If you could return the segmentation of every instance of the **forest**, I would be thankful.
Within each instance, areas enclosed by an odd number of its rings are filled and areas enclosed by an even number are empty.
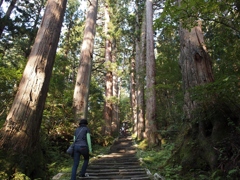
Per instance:
[[[0,0],[0,180],[48,180],[60,172],[70,172],[73,160],[66,154],[66,150],[73,140],[73,133],[81,118],[88,119],[93,145],[93,156],[105,153],[119,135],[119,130],[123,122],[128,124],[131,135],[138,147],[138,158],[142,158],[142,165],[154,173],[158,173],[167,180],[235,180],[240,179],[240,62],[239,54],[240,46],[240,0],[91,0]]]

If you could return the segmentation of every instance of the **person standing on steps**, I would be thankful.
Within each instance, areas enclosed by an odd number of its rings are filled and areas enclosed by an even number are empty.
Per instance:
[[[79,128],[78,126],[74,133],[75,146],[74,144],[73,164],[71,176],[71,180],[76,180],[77,169],[79,165],[81,154],[84,158],[84,160],[81,170],[79,177],[86,177],[86,170],[88,166],[89,160],[89,154],[92,153],[91,139],[90,135],[90,131],[88,127],[87,128],[88,123],[86,119],[81,119],[79,123]]]

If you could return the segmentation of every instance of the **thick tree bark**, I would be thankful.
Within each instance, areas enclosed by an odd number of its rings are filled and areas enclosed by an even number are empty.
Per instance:
[[[146,136],[149,145],[151,146],[156,144],[156,131],[157,131],[155,119],[156,119],[156,101],[155,80],[155,59],[154,52],[153,31],[153,5],[152,0],[146,0],[146,76],[147,74],[146,82],[147,80],[146,87],[147,88],[146,95],[146,112],[145,131],[147,138]]]
[[[111,98],[113,94],[112,87],[113,89],[113,76],[110,66],[111,68],[112,56],[111,58],[112,47],[112,43],[109,36],[109,23],[110,21],[109,8],[107,3],[105,6],[105,35],[106,39],[105,44],[105,61],[107,73],[106,72],[105,87],[105,98],[104,113],[105,125],[104,132],[105,130],[105,135],[111,135],[111,131],[112,115],[112,107]]]
[[[118,81],[117,68],[115,72],[113,69],[113,94],[114,102],[112,108],[113,106],[112,115],[112,119],[111,130],[113,133],[113,134],[117,135],[118,131],[119,133],[119,128],[120,124],[118,116],[119,112],[118,105],[119,101],[117,100],[119,100],[118,93],[119,92]],[[115,65],[117,63],[116,60],[117,56],[116,58],[116,41],[113,41],[113,46],[112,61]]]
[[[186,116],[187,119],[192,119],[192,113],[196,108],[197,105],[196,102],[191,100],[190,95],[188,90],[198,85],[200,85],[214,81],[211,62],[204,43],[203,34],[201,27],[201,23],[200,25],[193,28],[192,28],[190,32],[188,30],[181,28],[180,31],[181,55],[180,53],[180,63],[183,79],[184,98],[185,102],[184,109]]]
[[[133,58],[131,58],[131,75],[130,73],[131,79],[131,86],[130,84],[131,92],[131,103],[132,113],[131,111],[132,117],[132,121],[134,125],[134,131],[136,131],[137,123],[137,106],[136,91],[136,75],[135,70],[136,72],[135,67],[135,59]]]
[[[96,28],[97,11],[98,7],[98,0],[91,0],[91,1],[87,14],[86,24],[85,27],[83,41],[81,51],[80,62],[77,75],[73,99],[73,105],[75,113],[75,120],[77,120],[80,118],[87,118],[88,103],[89,91],[90,81],[91,77],[92,61],[93,54],[94,40]]]
[[[144,90],[146,70],[145,61],[146,63],[146,17],[146,11],[144,11],[142,17],[142,22],[140,39],[139,50],[139,58],[136,59],[136,63],[137,83],[137,101],[138,115],[137,132],[137,136],[138,140],[142,140],[144,136],[143,137],[143,133],[145,129],[145,107],[144,94]]]
[[[105,135],[111,135],[112,131],[111,133],[112,116],[112,103],[110,98],[112,97],[112,83],[113,79],[112,72],[108,71],[110,72],[107,72],[106,76],[106,80],[105,95],[105,100],[104,111],[105,127]]]
[[[5,27],[10,16],[12,11],[15,7],[15,5],[17,1],[18,0],[12,0],[9,7],[8,8],[8,9],[5,15],[1,20],[0,27],[0,38],[2,34]],[[2,0],[1,3],[2,5]]]
[[[136,98],[136,115],[135,119],[133,116],[133,132],[136,137],[138,136],[138,121],[139,123],[138,116],[139,118],[138,113],[139,113],[138,104],[138,91],[139,85],[137,84],[141,83],[139,81],[139,69],[140,49],[139,45],[140,47],[140,41],[138,39],[140,38],[135,38],[135,50],[136,48],[135,53],[136,51],[135,58],[135,73],[136,71],[135,79],[136,85],[135,89],[136,89],[135,91],[136,95],[135,100]],[[139,31],[139,28],[136,27],[136,30]]]
[[[14,101],[1,132],[1,139],[0,141],[1,147],[19,152],[29,151],[33,151],[39,139],[39,133],[44,106],[46,99],[49,84],[52,71],[58,43],[67,0],[49,0],[47,4],[43,19],[35,40],[33,47],[26,66],[16,95]]]
[[[193,168],[199,165],[195,163],[200,156],[213,170],[216,166],[217,160],[216,151],[210,138],[206,136],[206,124],[210,122],[207,119],[203,120],[205,116],[204,112],[196,114],[196,110],[202,108],[202,104],[192,99],[190,90],[194,87],[210,83],[214,81],[211,62],[210,57],[207,51],[206,47],[204,43],[203,34],[201,27],[201,23],[199,20],[199,25],[193,28],[189,31],[180,27],[180,40],[181,50],[180,59],[179,63],[180,63],[183,81],[184,99],[184,110],[186,123],[191,122],[196,125],[192,126],[192,131],[196,133],[191,135],[192,141],[197,139],[198,146],[202,151],[194,151],[195,156],[189,154],[184,156],[182,160],[182,164],[184,168]],[[183,147],[183,151],[187,154],[186,148],[189,142],[185,140]],[[193,121],[199,117],[203,117],[199,119],[197,125]],[[212,127],[216,128],[213,123]],[[214,135],[213,131],[211,135]],[[195,155],[198,153],[200,155]]]
[[[139,83],[138,78],[139,77],[138,73],[140,54],[140,39],[138,35],[139,29],[140,31],[139,25],[140,27],[138,4],[140,3],[137,1],[135,1],[135,15],[136,13],[135,20],[135,32],[138,34],[134,37],[135,39],[135,59],[134,64],[135,62],[134,70],[132,66],[131,64],[132,71],[133,69],[135,73],[135,75],[133,76],[135,79],[134,78],[135,84],[135,101],[136,110],[133,109],[135,109],[133,106],[132,108],[133,114],[136,112],[136,117],[133,116],[133,133],[135,137],[139,136],[137,135],[138,129],[138,104],[137,100],[138,96],[137,97],[138,83]],[[131,81],[132,81],[132,75],[131,77]]]

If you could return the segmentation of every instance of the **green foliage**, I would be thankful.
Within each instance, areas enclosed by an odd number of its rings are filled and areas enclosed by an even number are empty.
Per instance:
[[[180,170],[181,172],[181,166],[177,165],[177,164],[173,166],[172,165],[168,165],[168,161],[172,154],[171,154],[174,148],[174,144],[172,143],[166,143],[166,144],[162,146],[160,150],[158,148],[152,149],[146,149],[146,146],[144,146],[144,142],[139,142],[137,148],[138,148],[137,153],[137,157],[140,158],[140,162],[142,163],[142,166],[150,170],[150,171],[152,175],[156,173],[158,173],[159,174],[165,178],[170,180],[181,179]]]
[[[14,173],[13,176],[12,180],[13,179],[14,180],[32,180],[24,174],[20,173],[16,172],[18,173]]]
[[[158,37],[156,47],[157,51],[156,62],[156,87],[155,85],[156,91],[157,107],[159,107],[156,112],[157,116],[157,120],[159,128],[159,131],[166,131],[171,129],[173,122],[175,126],[176,125],[181,122],[183,99],[182,84],[182,79],[178,61],[179,55],[179,44],[178,35],[175,29],[168,26],[164,26],[159,33],[160,33]]]
[[[123,94],[121,98],[120,96],[120,103],[119,105],[120,109],[120,113],[119,117],[120,116],[119,118],[123,121],[126,120],[128,120],[126,121],[131,120],[131,112],[129,111],[130,107],[130,101],[126,94],[125,95]]]
[[[48,169],[49,176],[52,177],[58,173],[60,172],[70,174],[71,172],[72,163],[72,159],[68,154],[67,155],[63,149],[61,149],[57,148],[56,145],[53,144],[48,151],[48,155],[49,159],[47,167]]]
[[[20,154],[16,152],[10,151],[7,152],[2,149],[1,148],[0,154],[1,158],[0,165],[0,177],[1,179],[5,179],[9,178],[18,180],[29,179],[35,179],[39,178],[42,179],[48,179],[48,174],[46,170],[46,161],[44,160],[43,153],[42,149],[38,146],[34,152],[26,154]]]
[[[217,99],[217,102],[221,105],[222,103],[226,103],[230,109],[234,110],[232,111],[237,111],[238,105],[234,103],[240,100],[240,92],[238,86],[239,80],[237,76],[236,75],[232,75],[230,76],[223,76],[214,82],[212,83],[199,86],[195,87],[190,91],[191,93],[191,98],[201,103],[205,104],[206,107],[211,104],[214,99]]]
[[[19,68],[20,69],[15,68],[11,68],[11,66],[3,59],[1,59],[2,64],[1,62],[2,67],[0,67],[0,110],[0,127],[2,127],[2,125],[4,122],[7,116],[8,110],[9,110],[14,98],[17,88],[19,82],[22,75],[23,69]]]
[[[42,15],[42,11],[45,5],[45,0],[43,1],[17,1],[16,5],[11,14],[10,19],[7,20],[5,30],[2,35],[1,38],[1,46],[5,50],[9,50],[18,55],[18,59],[20,55],[26,58],[30,55],[31,47],[34,42],[35,37],[38,29],[38,25],[40,22]],[[17,60],[16,55],[11,58]],[[13,47],[15,51],[11,51]]]
[[[228,174],[227,177],[230,178],[238,178],[240,176],[240,172],[239,174],[240,170],[238,166],[237,168],[233,169],[232,168],[229,172],[228,170]]]

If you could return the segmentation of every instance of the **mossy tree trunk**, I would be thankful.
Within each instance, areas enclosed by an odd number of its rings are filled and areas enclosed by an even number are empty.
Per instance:
[[[208,120],[204,110],[203,110],[203,104],[196,100],[192,99],[191,89],[197,86],[203,85],[209,83],[214,82],[211,60],[206,48],[204,44],[203,34],[200,20],[198,26],[194,27],[190,31],[181,27],[180,28],[180,38],[181,48],[180,61],[179,61],[181,69],[183,81],[184,99],[184,107],[183,107],[185,115],[185,126],[186,128],[188,123],[189,125],[188,135],[187,133],[184,138],[185,138],[181,152],[182,164],[186,169],[195,167],[198,168],[199,164],[205,163],[207,168],[215,169],[217,162],[217,154],[214,148],[214,143],[211,138],[212,133],[208,134],[209,128],[212,130],[217,128],[218,130],[217,123],[213,124]],[[212,99],[212,103],[214,103],[214,99]]]

